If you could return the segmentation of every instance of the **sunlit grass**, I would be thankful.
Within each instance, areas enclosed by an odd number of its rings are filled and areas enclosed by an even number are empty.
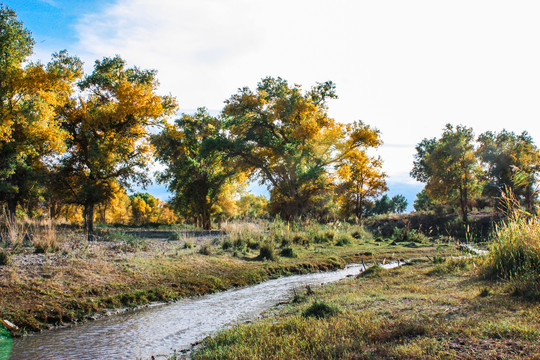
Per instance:
[[[390,270],[378,269],[368,276],[360,277],[315,289],[315,294],[298,296],[276,316],[249,324],[238,325],[204,341],[203,346],[195,353],[195,359],[422,359],[535,358],[540,356],[540,348],[537,344],[540,339],[540,304],[535,302],[518,301],[506,295],[504,288],[475,278],[474,265],[476,260],[466,259],[450,264],[448,260],[439,264],[433,264],[427,260],[413,265]],[[332,316],[320,317],[303,316],[315,303],[331,304],[340,310]],[[450,269],[451,273],[434,274],[433,269],[441,264]],[[486,294],[479,296],[488,285],[491,290]]]

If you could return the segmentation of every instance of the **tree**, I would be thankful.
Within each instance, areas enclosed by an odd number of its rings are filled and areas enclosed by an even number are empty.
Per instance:
[[[67,101],[73,90],[74,83],[82,74],[82,64],[79,59],[70,56],[64,51],[53,55],[52,61],[46,65],[39,63],[29,63],[23,66],[32,52],[34,42],[29,31],[23,28],[23,24],[17,20],[15,11],[0,5],[0,186],[0,201],[7,203],[9,212],[13,217],[18,204],[24,201],[29,202],[38,198],[42,190],[42,179],[49,167],[52,156],[62,151],[64,147],[65,132],[61,129],[55,116],[55,109]]]
[[[396,195],[391,198],[386,194],[379,199],[375,201],[373,208],[370,213],[377,214],[401,213],[406,210],[408,203],[406,199],[403,195]]]
[[[377,145],[379,141],[378,132],[361,123],[342,125],[328,117],[326,99],[336,98],[335,87],[332,82],[319,83],[309,91],[302,92],[300,86],[291,87],[286,81],[280,78],[267,77],[262,80],[254,91],[246,87],[226,101],[224,112],[228,132],[225,143],[229,154],[238,158],[243,167],[249,171],[253,178],[257,178],[271,188],[270,211],[288,219],[293,219],[306,214],[316,201],[321,198],[320,193],[332,185],[333,178],[328,169],[343,160],[348,153],[356,149]]]
[[[96,61],[93,72],[78,84],[84,95],[72,100],[58,112],[58,116],[64,131],[68,133],[66,154],[60,159],[57,169],[56,191],[69,202],[82,205],[84,209],[85,228],[88,233],[93,233],[94,210],[95,205],[106,201],[113,196],[115,183],[128,188],[133,182],[143,184],[148,182],[147,166],[151,159],[152,151],[148,138],[148,127],[161,124],[165,117],[172,114],[176,107],[175,100],[169,96],[157,96],[156,91],[158,84],[155,70],[142,70],[136,67],[127,68],[124,60],[117,56]]]
[[[392,205],[392,212],[397,213],[402,213],[406,211],[408,205],[408,201],[407,200],[403,195],[399,194],[400,195],[396,195],[391,199]]]
[[[237,202],[238,212],[238,217],[245,219],[253,219],[265,217],[267,214],[268,199],[263,196],[258,196],[251,194],[246,194],[240,198]]]
[[[416,196],[416,198],[413,205],[415,210],[418,211],[425,211],[432,210],[436,207],[433,201],[428,195],[426,190],[424,187]]]
[[[342,212],[346,217],[353,214],[360,220],[366,213],[367,207],[374,199],[384,192],[388,190],[385,179],[387,175],[381,171],[382,161],[378,158],[370,157],[364,151],[358,150],[349,152],[339,166],[337,173],[342,182],[337,186],[336,193],[341,204]]]
[[[427,157],[434,149],[437,143],[437,138],[432,138],[430,139],[424,138],[415,148],[417,152],[414,156],[413,168],[411,172],[410,171],[410,176],[420,182],[426,183],[430,178],[431,174],[431,170],[426,162]]]
[[[540,161],[540,154],[532,138],[527,132],[517,135],[513,132],[503,131],[496,133],[489,131],[482,134],[478,137],[479,147],[477,151],[480,159],[485,168],[485,172],[487,181],[484,190],[485,194],[493,198],[499,198],[502,193],[510,189],[514,195],[523,202],[529,212],[533,212],[534,208],[534,186],[536,182],[536,175]]]
[[[474,145],[474,135],[472,129],[461,125],[454,128],[451,124],[447,124],[440,139],[436,143],[432,150],[428,153],[425,159],[426,167],[430,170],[426,180],[426,189],[428,196],[436,201],[450,203],[457,203],[460,208],[463,221],[467,223],[468,210],[471,205],[471,199],[480,191],[478,175],[480,171],[477,160]]]
[[[156,149],[156,156],[167,168],[159,174],[159,181],[168,184],[168,188],[174,195],[171,202],[178,211],[182,211],[187,216],[192,216],[198,225],[206,229],[210,229],[212,213],[217,211],[216,204],[236,190],[236,185],[244,182],[245,178],[234,157],[229,156],[218,145],[223,134],[223,124],[220,119],[212,116],[202,107],[193,115],[185,114],[172,125],[168,124],[160,134],[154,136],[152,141]]]

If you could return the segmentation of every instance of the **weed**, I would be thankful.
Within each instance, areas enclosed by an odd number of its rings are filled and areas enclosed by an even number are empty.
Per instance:
[[[249,249],[256,250],[260,248],[261,244],[257,240],[253,239],[248,239],[246,245]]]
[[[380,277],[386,270],[378,264],[376,264],[368,268],[357,276],[357,277],[368,278]]]
[[[198,253],[204,255],[211,255],[212,253],[211,248],[209,244],[204,244],[199,248]]]
[[[227,250],[233,247],[233,244],[231,240],[229,239],[225,239],[222,244],[221,246],[223,250]]]
[[[0,248],[0,266],[5,265],[10,265],[12,261],[12,256],[9,250]]]
[[[296,256],[292,247],[286,247],[282,249],[281,248],[280,255],[284,257],[295,258]]]
[[[483,288],[482,288],[478,295],[480,297],[486,297],[492,295],[492,292],[490,288],[486,287],[485,287]]]
[[[316,233],[313,237],[314,242],[317,243],[330,243],[334,241],[335,236],[335,232],[333,231],[326,231],[324,232],[320,232]]]
[[[487,277],[495,279],[499,278],[510,280],[514,288],[514,294],[540,294],[540,220],[536,217],[528,219],[521,217],[515,217],[513,220],[496,229],[494,242],[491,245],[482,267],[482,271]]]
[[[273,244],[269,242],[264,242],[260,247],[260,252],[258,258],[261,260],[275,260],[275,250]]]
[[[350,235],[346,234],[342,234],[338,236],[338,237],[335,244],[337,246],[343,246],[352,244],[353,240],[353,239]]]
[[[175,231],[171,233],[168,238],[168,241],[178,241],[182,239],[183,237],[183,236],[180,232],[176,231]]]
[[[302,316],[307,318],[308,317],[314,317],[319,319],[333,316],[340,312],[338,306],[324,302],[323,301],[315,300],[311,305],[302,312]]]

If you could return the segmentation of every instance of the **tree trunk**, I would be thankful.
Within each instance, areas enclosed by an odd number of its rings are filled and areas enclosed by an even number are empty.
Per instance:
[[[468,190],[467,185],[460,187],[460,205],[462,214],[462,218],[463,222],[467,224],[468,222]]]
[[[9,199],[7,202],[8,208],[8,212],[9,220],[13,223],[15,222],[16,216],[17,200],[15,199]]]
[[[209,204],[205,204],[203,208],[202,217],[202,226],[204,230],[210,230],[211,228],[211,220],[210,207],[207,205]]]
[[[85,232],[89,235],[93,234],[94,232],[94,208],[95,204],[91,203],[92,204],[85,204],[84,209],[84,218]]]

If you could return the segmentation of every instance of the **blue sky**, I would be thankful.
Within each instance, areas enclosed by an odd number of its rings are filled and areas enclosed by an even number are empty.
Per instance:
[[[96,59],[119,54],[132,65],[157,69],[162,92],[176,95],[183,111],[203,106],[219,112],[224,101],[240,87],[253,86],[264,76],[280,76],[305,87],[330,79],[336,83],[339,99],[329,103],[329,114],[341,123],[361,120],[381,130],[384,145],[378,150],[389,178],[390,196],[402,192],[412,205],[415,193],[423,187],[408,176],[412,164],[415,145],[424,138],[439,136],[446,123],[470,125],[477,134],[489,130],[528,131],[536,141],[540,136],[540,65],[540,49],[538,45],[540,2],[531,0],[515,2],[495,0],[457,0],[450,2],[426,0],[337,1],[317,0],[114,0],[78,1],[56,0],[18,0],[4,2],[14,9],[36,38],[35,57],[47,62],[51,53],[63,49],[82,58],[88,71]],[[151,188],[158,195],[163,190]]]

